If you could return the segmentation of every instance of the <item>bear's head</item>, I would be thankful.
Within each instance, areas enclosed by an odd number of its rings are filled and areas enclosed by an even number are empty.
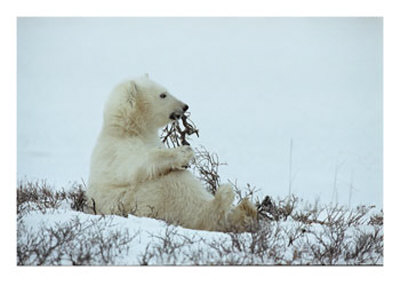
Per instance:
[[[164,126],[173,120],[179,119],[189,107],[188,105],[180,101],[167,91],[167,89],[155,82],[146,75],[139,78],[121,83],[112,92],[105,109],[104,116],[105,126],[117,130],[121,130],[125,133],[136,134],[142,134],[148,131],[153,131]]]

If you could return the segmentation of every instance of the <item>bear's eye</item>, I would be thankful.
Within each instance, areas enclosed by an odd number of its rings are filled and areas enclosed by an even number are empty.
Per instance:
[[[166,93],[162,93],[161,95],[160,93],[160,98],[166,98],[167,94],[166,96]]]

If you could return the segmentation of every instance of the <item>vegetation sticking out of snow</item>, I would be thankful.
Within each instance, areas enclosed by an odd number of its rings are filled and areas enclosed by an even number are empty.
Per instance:
[[[157,220],[129,215],[127,217],[84,214],[83,209],[86,204],[84,185],[76,185],[68,190],[55,190],[44,183],[21,182],[17,188],[17,265],[24,265],[383,265],[383,212],[367,206],[348,208],[335,205],[327,205],[311,204],[292,196],[279,200],[273,200],[267,196],[261,203],[257,195],[257,190],[249,185],[242,189],[234,182],[238,202],[248,196],[259,208],[260,225],[254,233],[227,233],[200,231],[186,229]]]

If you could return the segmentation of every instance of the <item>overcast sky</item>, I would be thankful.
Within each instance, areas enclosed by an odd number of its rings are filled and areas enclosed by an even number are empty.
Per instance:
[[[17,117],[18,163],[17,170],[19,179],[46,179],[50,184],[63,185],[88,179],[90,155],[101,127],[103,106],[112,88],[122,80],[147,73],[176,96],[190,105],[193,120],[200,130],[200,138],[193,141],[193,145],[204,145],[229,165],[220,169],[224,181],[236,178],[241,185],[248,183],[261,188],[261,194],[284,197],[288,194],[290,182],[292,193],[311,201],[382,205],[382,18],[63,18],[18,18],[18,88]],[[290,144],[293,140],[291,180],[289,174]]]

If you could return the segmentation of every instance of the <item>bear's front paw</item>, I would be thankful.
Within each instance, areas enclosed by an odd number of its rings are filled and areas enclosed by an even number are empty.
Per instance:
[[[183,146],[176,148],[177,160],[177,167],[180,168],[186,168],[188,167],[190,162],[194,157],[194,153],[191,147],[187,145],[186,145],[184,146]]]

